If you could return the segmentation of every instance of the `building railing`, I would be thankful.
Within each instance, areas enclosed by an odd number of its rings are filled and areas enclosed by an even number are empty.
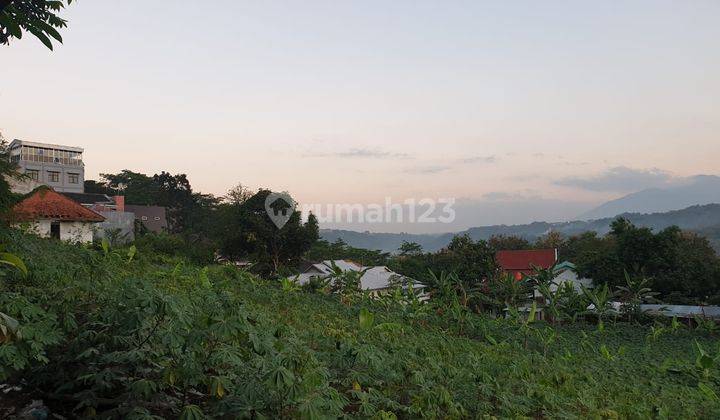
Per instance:
[[[56,157],[40,155],[28,155],[24,154],[17,156],[20,158],[16,160],[16,162],[25,161],[23,162],[46,163],[73,166],[81,167],[84,166],[83,161],[79,159],[62,157]]]

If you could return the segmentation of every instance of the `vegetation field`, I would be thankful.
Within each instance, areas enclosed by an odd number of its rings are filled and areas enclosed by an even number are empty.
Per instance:
[[[720,418],[720,343],[712,327],[689,329],[676,322],[646,326],[608,321],[599,327],[594,321],[555,326],[531,319],[494,319],[442,301],[423,302],[400,291],[376,300],[360,293],[327,293],[319,288],[301,288],[289,281],[264,280],[231,266],[200,266],[150,248],[94,249],[34,238],[15,232],[3,239],[10,251],[25,260],[29,274],[1,268],[0,303],[4,327],[0,336],[0,382],[9,391],[0,398],[0,416],[9,415],[33,400],[42,400],[51,412],[68,417],[137,418],[435,418],[520,417],[547,418]]]

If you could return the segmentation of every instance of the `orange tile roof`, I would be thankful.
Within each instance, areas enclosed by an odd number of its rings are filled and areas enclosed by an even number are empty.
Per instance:
[[[66,221],[102,222],[106,219],[101,215],[84,207],[80,204],[46,186],[41,186],[31,192],[11,209],[10,214],[10,220],[14,222],[19,222],[32,221],[42,219],[48,219]]]

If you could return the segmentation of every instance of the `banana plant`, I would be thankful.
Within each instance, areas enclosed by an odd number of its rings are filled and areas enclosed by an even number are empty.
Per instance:
[[[22,338],[19,328],[19,321],[0,311],[0,343],[6,343],[11,341],[18,340]],[[5,252],[5,246],[0,244],[0,267],[9,267],[18,270],[24,277],[29,273],[24,263],[20,258],[13,254]]]
[[[619,298],[622,303],[622,312],[628,316],[628,319],[636,319],[641,315],[640,305],[645,302],[655,302],[658,300],[655,298],[659,293],[653,291],[648,287],[650,280],[644,276],[640,277],[633,277],[624,269],[625,286],[617,286],[615,295]]]
[[[280,281],[282,290],[286,293],[290,293],[294,292],[299,291],[301,287],[298,283],[297,279],[291,279],[287,277],[280,279]]]
[[[16,269],[22,273],[23,275],[27,275],[28,271],[27,268],[22,260],[14,254],[6,252],[6,248],[5,245],[0,245],[0,266],[10,267]]]
[[[596,315],[598,319],[598,325],[602,325],[604,318],[613,311],[611,305],[610,300],[612,296],[608,286],[605,282],[603,285],[592,290],[587,288],[583,285],[580,286],[583,293],[591,303],[593,307],[593,310],[588,312]]]

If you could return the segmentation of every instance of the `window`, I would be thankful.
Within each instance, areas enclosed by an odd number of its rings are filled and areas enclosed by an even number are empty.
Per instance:
[[[48,178],[49,182],[59,182],[59,177],[60,173],[59,172],[49,171],[48,172]]]
[[[78,184],[79,182],[79,174],[73,173],[68,173],[69,183],[74,184]]]
[[[28,169],[25,173],[30,179],[34,181],[38,181],[39,179],[39,171],[37,170]]]

